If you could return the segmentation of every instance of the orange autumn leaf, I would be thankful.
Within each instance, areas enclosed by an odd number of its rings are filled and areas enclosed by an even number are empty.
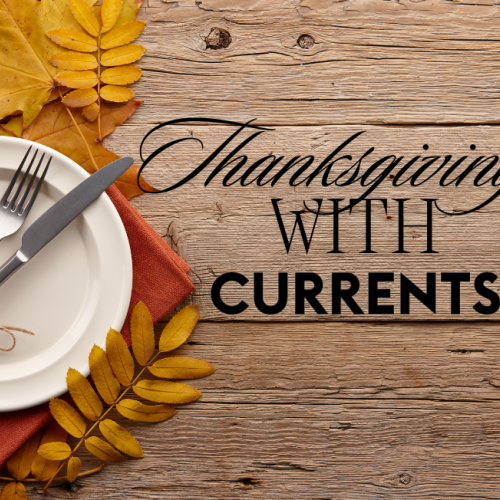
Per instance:
[[[67,478],[70,483],[74,482],[77,478],[81,468],[81,460],[77,457],[71,457],[68,463],[67,470]]]
[[[37,453],[38,446],[40,441],[40,432],[36,432],[33,436],[24,443],[10,458],[7,463],[7,468],[14,479],[21,481],[27,477],[31,471],[31,465]]]
[[[51,478],[56,471],[59,465],[59,461],[48,460],[37,453],[34,459],[31,468],[32,473],[35,478],[41,481],[46,481]],[[40,443],[42,445],[53,442],[65,442],[67,438],[67,432],[61,427],[59,425],[56,420],[53,420],[49,426]]]
[[[0,500],[27,500],[27,493],[25,487],[22,483],[10,482],[4,489],[1,495]]]
[[[44,458],[48,460],[57,461],[63,460],[67,458],[71,455],[71,447],[65,442],[52,442],[41,445],[38,450],[38,454]]]
[[[94,172],[95,168],[86,148],[82,144],[82,139],[63,104],[59,99],[44,107],[39,115],[23,133],[23,138],[44,144],[66,155],[84,168],[90,174]],[[82,114],[81,110],[72,109],[74,118],[86,141],[99,169],[120,157],[107,149],[102,144],[96,141],[98,137],[98,124],[94,122],[88,122]],[[131,116],[140,105],[141,101],[131,101],[118,108],[108,108],[103,105],[101,111],[101,133],[104,138],[111,133]],[[142,194],[141,190],[137,185],[137,175],[140,168],[134,164],[127,172],[116,181],[117,186],[127,199]],[[141,177],[141,186],[147,190],[155,190]]]
[[[121,462],[125,460],[125,457],[122,455],[109,444],[96,436],[92,436],[85,441],[85,446],[89,452],[101,460],[108,462]]]

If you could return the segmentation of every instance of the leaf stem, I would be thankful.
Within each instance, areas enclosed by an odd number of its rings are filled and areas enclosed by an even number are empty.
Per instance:
[[[98,104],[99,108],[98,115],[98,142],[102,142],[101,125],[101,98],[100,94],[101,82],[101,46],[100,48],[101,42],[101,33],[99,33],[98,42]]]
[[[20,138],[20,136],[3,125],[0,124],[0,129],[1,129],[9,133],[18,138]]]
[[[87,471],[82,472],[77,475],[77,478],[88,476],[101,471],[105,466],[107,462],[102,462],[98,467]],[[12,477],[0,477],[0,481],[11,482],[17,480]],[[40,482],[40,480],[33,478],[25,478],[20,482]],[[62,476],[58,477],[54,477],[52,481],[62,481],[67,480],[67,476]]]
[[[55,480],[57,475],[79,448],[88,436],[89,436],[99,423],[101,423],[108,413],[118,404],[134,385],[144,372],[156,359],[162,353],[159,350],[151,359],[142,369],[132,381],[130,385],[125,388],[114,403],[103,413],[84,435],[72,451],[69,457],[64,460],[57,470],[52,478],[48,481],[43,490],[44,495],[47,495],[47,490],[51,483]]]
[[[63,103],[65,108],[82,139],[85,145],[89,155],[91,161],[96,170],[100,170],[96,163],[94,158],[90,150],[90,148],[81,130],[69,108]],[[60,97],[62,102],[62,95],[58,87],[57,88]]]

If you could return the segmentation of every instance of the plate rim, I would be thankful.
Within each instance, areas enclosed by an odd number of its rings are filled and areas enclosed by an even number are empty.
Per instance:
[[[106,192],[99,198],[107,209],[108,214],[111,218],[112,224],[116,226],[120,240],[116,243],[123,247],[124,253],[122,256],[124,260],[123,264],[127,271],[122,274],[123,281],[120,292],[119,304],[114,315],[113,324],[109,326],[119,331],[122,329],[129,310],[132,293],[133,277],[133,262],[129,239],[123,222],[115,206]],[[48,153],[69,166],[76,177],[81,183],[91,175],[73,160],[65,155],[43,144],[22,138],[0,136],[0,143],[14,144],[16,148],[24,143],[26,147],[33,146],[42,151]],[[5,404],[0,400],[0,414],[3,413],[31,408],[46,402],[51,398],[57,397],[68,391],[65,379],[62,379],[60,384],[55,383],[53,390],[49,391],[49,396],[46,392],[42,397],[36,398],[29,402],[19,402],[19,404]],[[90,369],[87,362],[85,369],[81,370],[82,374],[86,377],[90,376]]]

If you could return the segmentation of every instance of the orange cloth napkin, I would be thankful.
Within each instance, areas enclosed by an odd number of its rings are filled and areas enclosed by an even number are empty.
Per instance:
[[[113,202],[122,220],[127,233],[131,249],[133,266],[133,282],[131,302],[122,332],[126,341],[130,346],[130,318],[131,312],[136,303],[142,300],[148,307],[155,323],[176,306],[195,289],[187,273],[190,268],[162,239],[128,202],[114,185],[106,191]],[[30,409],[7,413],[0,413],[0,466],[33,434],[48,423],[52,419],[47,403]]]

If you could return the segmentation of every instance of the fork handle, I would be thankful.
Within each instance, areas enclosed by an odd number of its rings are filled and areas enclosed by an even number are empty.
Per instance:
[[[22,256],[19,251],[18,251],[0,268],[0,286],[12,276],[27,260],[22,258]]]

